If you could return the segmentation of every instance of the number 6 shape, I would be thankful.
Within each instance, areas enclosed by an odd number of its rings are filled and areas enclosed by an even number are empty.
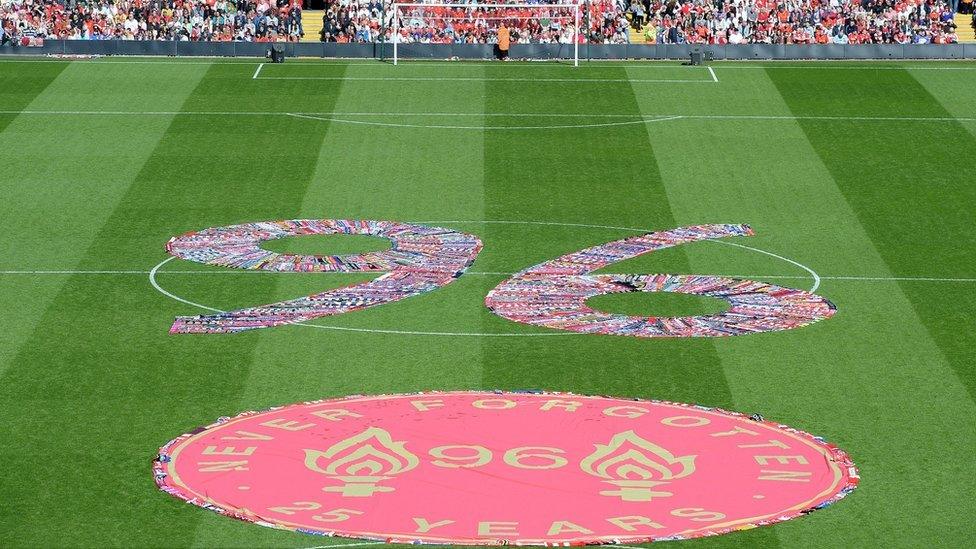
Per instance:
[[[176,318],[169,333],[230,333],[295,323],[380,305],[435,290],[455,280],[472,264],[483,245],[476,236],[448,229],[388,221],[326,219],[273,221],[210,228],[172,238],[166,245],[167,253],[182,259],[217,266],[279,272],[386,272],[374,280],[291,300],[218,314]],[[260,248],[260,241],[314,234],[356,234],[383,237],[392,241],[392,249],[362,254],[333,256],[280,254]]]
[[[686,227],[628,238],[574,252],[523,270],[495,287],[486,297],[485,304],[495,314],[515,322],[575,332],[640,337],[718,337],[794,329],[830,317],[837,310],[830,301],[812,293],[753,281],[706,275],[643,274],[639,275],[590,275],[593,271],[614,263],[665,248],[696,241],[733,236],[750,236],[754,234],[748,225],[715,224]],[[725,300],[732,306],[721,314],[684,317],[641,317],[601,312],[586,306],[585,301],[594,296],[635,291],[650,292],[672,292],[713,297]]]

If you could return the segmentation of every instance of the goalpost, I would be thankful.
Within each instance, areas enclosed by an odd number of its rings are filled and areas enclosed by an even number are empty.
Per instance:
[[[497,35],[497,30],[503,23],[510,27],[513,34],[512,44],[518,44],[527,39],[533,43],[571,45],[573,66],[579,66],[580,27],[584,0],[574,3],[541,4],[515,3],[476,3],[402,2],[393,2],[389,27],[392,31],[393,65],[399,64],[399,43],[460,44],[494,44],[493,40]],[[419,39],[415,43],[412,38],[419,35]]]

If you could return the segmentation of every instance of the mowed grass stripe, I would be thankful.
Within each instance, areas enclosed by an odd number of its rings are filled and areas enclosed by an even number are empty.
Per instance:
[[[963,71],[911,71],[912,76],[948,111],[957,117],[971,117],[976,110],[976,94],[971,93],[976,83],[976,73]],[[925,301],[932,304],[918,314],[927,317],[934,316],[930,325],[953,326],[972,326],[973,292],[962,293],[956,289],[950,292],[930,290],[924,294]],[[957,142],[943,143],[947,150],[939,158],[949,157],[940,184],[955,187],[952,194],[957,195],[967,187],[971,192],[976,176],[973,167],[973,139],[962,139]],[[944,336],[939,339],[940,345],[953,362],[968,388],[971,396],[976,395],[974,376],[976,372],[976,347],[973,343],[971,329],[955,330],[943,329]],[[976,272],[976,266],[972,261],[972,251],[976,242],[976,232],[971,229],[967,232],[955,233],[969,261],[963,263]],[[970,121],[959,124],[976,138],[976,122]],[[960,211],[972,217],[972,201],[966,206],[962,206]],[[940,323],[938,319],[940,309],[943,315]],[[959,338],[960,331],[966,334]],[[918,295],[914,289],[911,294]]]
[[[482,178],[483,140],[480,132],[449,132],[409,128],[378,128],[304,120],[302,134],[324,136],[299,213],[300,217],[396,220],[480,220],[483,216]],[[301,401],[360,394],[481,388],[481,357],[479,339],[333,331],[301,327],[268,329],[255,349],[238,410],[255,409]],[[485,313],[480,277],[464,277],[441,289],[395,303],[318,320],[316,324],[399,330],[478,330],[481,315]],[[374,84],[366,95],[359,86],[343,86],[333,104],[335,110],[355,112],[378,108],[433,110],[440,108],[477,113],[483,106],[481,82],[464,82],[445,95],[442,83],[410,85]],[[260,528],[216,516],[197,531],[194,544],[199,547],[294,545],[308,547],[325,544],[319,538]],[[281,275],[277,277],[279,298],[295,297],[371,278],[377,275]],[[388,240],[363,237],[336,236],[316,247],[312,241],[285,243],[288,250],[300,253],[348,253],[389,247]],[[309,93],[329,83],[318,80],[302,83]],[[480,234],[482,226],[464,224],[455,228]],[[361,74],[364,67],[350,67],[346,74]],[[355,242],[358,248],[342,248],[344,242]],[[399,440],[410,435],[391,433]],[[412,67],[401,67],[404,72],[413,73]],[[342,544],[350,541],[338,539],[330,543]],[[406,439],[408,448],[418,442]]]
[[[769,418],[825,437],[851,452],[862,473],[862,486],[850,497],[828,509],[770,528],[786,547],[818,545],[870,546],[957,539],[964,511],[952,500],[965,491],[956,485],[967,472],[938,465],[947,460],[960,464],[972,442],[971,432],[945,430],[945,417],[968,417],[973,408],[937,348],[915,317],[911,304],[895,284],[853,285],[825,280],[818,292],[838,305],[837,316],[803,329],[715,341],[739,411],[759,411]],[[791,257],[824,273],[852,272],[888,277],[891,273],[802,129],[794,121],[771,124],[760,121],[714,122],[703,120],[658,127],[651,140],[669,153],[658,155],[672,207],[679,219],[721,219],[750,222],[759,235],[739,242]],[[791,114],[788,106],[764,72],[736,71],[722,80],[721,97],[680,98],[690,103],[744,105],[771,114]],[[708,246],[694,245],[691,260],[696,272],[713,272],[724,267],[747,273],[769,272],[769,266],[753,271],[749,255],[713,256]],[[822,70],[801,72],[802,85],[815,85]],[[652,106],[677,99],[640,95],[642,105]],[[787,286],[809,288],[806,282],[771,280]],[[943,495],[935,501],[927,496],[932,490]],[[938,530],[917,526],[939,523]],[[956,525],[942,531],[942,522]]]
[[[54,117],[42,119],[22,115],[4,133],[4,140],[17,144],[17,154],[0,156],[1,190],[6,200],[0,203],[0,231],[15,236],[0,243],[0,256],[4,265],[18,264],[18,268],[72,270],[83,255],[125,191],[135,178],[167,128],[172,116],[163,115],[152,117]],[[149,103],[169,112],[177,110],[207,70],[206,65],[184,66],[98,66],[71,64],[27,108],[32,111],[82,104],[95,111],[122,106],[140,108]],[[144,93],[133,93],[133,81],[146,88]]]
[[[385,219],[408,221],[466,220],[475,222],[483,219],[483,139],[482,132],[380,127],[334,124],[322,145],[315,174],[303,201],[302,214],[309,217]],[[324,360],[319,364],[296,364],[284,378],[263,370],[251,371],[250,396],[267,400],[277,393],[281,399],[319,398],[361,392],[386,393],[397,390],[478,388],[481,377],[478,338],[466,338],[461,346],[455,338],[300,329],[291,333],[305,354],[327,356],[338,347],[358,350],[343,357],[343,376],[335,376],[335,368]],[[372,329],[419,331],[478,331],[484,309],[478,277],[464,277],[460,280],[428,294],[358,312],[322,319],[318,324]],[[336,104],[336,110],[351,112],[367,111],[381,105],[392,110],[435,111],[439,108],[475,113],[483,109],[483,83],[463,82],[446,95],[440,83],[410,85],[376,84],[366,96],[355,86],[345,86]],[[449,225],[481,236],[483,226],[474,223]],[[324,124],[316,120],[307,120],[308,132],[321,132]],[[363,75],[369,68],[355,66],[346,71],[350,75]],[[267,345],[269,359],[279,352],[281,345]],[[402,74],[413,74],[417,69],[407,66],[396,68]],[[470,67],[464,74],[481,74],[481,67]],[[387,359],[391,356],[400,356],[393,369]],[[308,87],[320,86],[320,81],[309,81]],[[268,395],[268,385],[274,385],[274,392]]]
[[[0,73],[0,110],[18,111],[24,109],[54,81],[65,67],[66,63],[53,63],[41,70],[34,70],[28,65],[5,68]],[[24,185],[21,173],[17,168],[17,155],[11,154],[0,155],[0,192],[5,198],[0,204],[0,228],[4,229],[5,234],[16,234],[13,223],[8,224],[9,217],[21,207],[13,201],[11,195]],[[41,139],[37,139],[36,128],[27,125],[33,129],[28,136],[7,134],[4,130],[17,118],[16,114],[0,115],[0,141],[12,148],[14,143],[19,148],[36,145]],[[36,289],[35,285],[23,286],[23,282],[0,279],[0,305],[7,309],[13,308],[21,301],[23,292],[18,290],[25,288]],[[9,329],[0,343],[0,374],[4,369],[6,363],[22,341],[17,332],[23,332],[18,325]],[[12,239],[5,238],[0,243],[0,257],[9,257],[12,253],[8,248]],[[36,314],[40,315],[39,307]]]
[[[659,215],[667,215],[674,227],[710,223],[756,223],[756,219],[739,217],[728,211],[723,201],[716,204],[701,194],[700,189],[714,190],[715,182],[702,174],[713,162],[728,166],[728,157],[713,152],[704,144],[712,132],[718,132],[722,126],[709,130],[710,122],[677,121],[673,124],[650,124],[642,127],[641,139],[625,149],[622,162],[640,173],[654,173],[651,196],[640,195],[640,202],[658,205]],[[671,366],[672,375],[681,377],[686,395],[654,397],[687,402],[698,402],[743,412],[761,411],[737,401],[724,360],[728,347],[751,337],[669,340],[651,342],[673,344],[676,352],[686,348],[691,352]],[[770,272],[796,274],[788,264],[761,254],[723,245],[701,242],[664,250],[606,269],[612,272],[656,272],[712,274],[727,272]],[[660,112],[672,109],[678,112],[701,112],[705,109],[716,109],[720,112],[733,112],[742,108],[737,99],[741,78],[737,84],[704,87],[696,94],[679,93],[679,89],[652,90],[636,85],[632,87],[634,102],[640,114]],[[758,528],[729,535],[699,539],[692,542],[695,546],[727,548],[776,547],[781,546],[776,528]],[[716,304],[724,310],[725,302],[712,299],[691,314],[711,314]],[[751,238],[726,239],[736,244],[757,245]],[[653,151],[653,165],[645,161],[644,150]],[[648,374],[651,378],[657,374],[658,361],[654,361]],[[643,72],[627,68],[632,78],[640,78]],[[706,400],[700,393],[715,395],[713,401]],[[689,73],[700,70],[696,67],[686,67]]]
[[[962,125],[976,136],[976,120],[972,117],[976,110],[976,95],[971,92],[976,83],[976,71],[939,71],[909,70],[910,74],[949,112],[962,120]],[[959,153],[957,157],[959,162],[952,168],[965,169],[972,169],[972,164],[965,162],[973,156],[965,152],[965,143],[960,143],[960,148],[956,149]],[[949,174],[956,173],[950,169]],[[952,143],[948,146],[955,148]]]
[[[909,123],[888,122],[882,126],[865,123],[827,124],[806,120],[799,122],[894,276],[968,277],[975,274],[976,238],[973,213],[976,209],[976,171],[965,168],[960,151],[976,151],[976,137],[960,124],[952,123],[918,127]],[[841,110],[874,110],[894,116],[907,115],[949,117],[953,116],[907,71],[887,71],[882,74],[829,73],[813,83],[791,71],[768,71],[795,115],[824,115],[825,104],[842,105]],[[972,329],[972,315],[976,307],[976,294],[962,288],[898,283],[971,396],[976,398],[976,333]]]
[[[667,199],[679,225],[702,223],[750,223],[757,232],[756,237],[728,239],[731,243],[753,246],[812,264],[812,256],[804,245],[815,238],[796,226],[797,216],[808,208],[804,198],[817,192],[789,183],[793,165],[776,164],[777,171],[767,167],[769,156],[793,145],[779,124],[770,125],[761,121],[743,122],[687,120],[674,124],[648,127],[650,140],[655,149]],[[762,412],[768,418],[817,432],[816,425],[803,423],[808,414],[796,409],[795,399],[760,389],[756,398],[741,391],[742,379],[758,385],[766,378],[789,377],[780,365],[797,351],[788,344],[798,338],[822,338],[821,326],[815,325],[801,330],[713,340],[733,397],[726,407],[743,412]],[[752,97],[768,97],[761,92],[764,77],[742,71],[722,80],[722,87],[710,90],[706,97],[690,97],[677,94],[660,95],[637,92],[638,102],[646,110],[660,109],[663,103],[688,111],[704,108],[736,108],[748,112]],[[788,263],[743,249],[706,243],[684,246],[692,272],[705,274],[730,272],[759,274],[766,273],[803,274]],[[693,542],[708,547],[749,547],[778,545],[783,530],[792,526],[792,522]],[[811,279],[768,281],[793,287],[810,288]],[[789,196],[796,197],[795,201],[782,204],[771,202]],[[776,105],[761,105],[766,113],[775,112]],[[768,383],[775,389],[783,389],[778,383]],[[798,521],[817,520],[816,516]]]
[[[973,403],[932,329],[918,312],[919,303],[909,289],[893,282],[880,287],[849,288],[837,283],[820,290],[838,305],[838,315],[824,324],[819,338],[813,338],[817,325],[784,342],[783,353],[769,353],[769,368],[790,366],[783,374],[757,373],[752,380],[744,377],[735,390],[758,397],[768,395],[789,403],[808,418],[795,426],[807,427],[848,449],[861,469],[862,485],[852,497],[822,514],[779,527],[780,537],[793,543],[814,537],[835,544],[929,544],[973,538],[967,502],[975,469],[971,458],[973,431],[949,426],[972,423]],[[896,123],[875,124],[853,123],[831,126],[799,120],[797,130],[780,136],[790,149],[771,148],[769,153],[794,169],[789,181],[814,188],[827,209],[815,206],[796,214],[799,226],[822,240],[820,263],[885,275],[906,265],[892,259],[894,240],[880,232],[886,229],[902,236],[901,252],[912,255],[925,247],[911,247],[911,233],[898,226],[888,201],[901,205],[901,216],[926,217],[931,223],[945,214],[932,206],[942,200],[921,190],[918,197],[908,203],[898,196],[905,176],[886,167],[900,154],[920,159],[917,151],[930,148],[922,143],[946,130],[919,135]],[[909,110],[925,116],[941,110],[920,99],[910,78],[898,71],[855,76],[848,71],[826,72],[820,77],[782,70],[766,74],[794,114],[859,112],[901,114]],[[804,201],[785,195],[786,207],[802,205]],[[928,257],[928,271],[947,267]],[[776,388],[787,372],[794,386]],[[907,142],[904,148],[897,147],[895,135]],[[796,134],[802,135],[806,145],[798,145]],[[861,194],[873,194],[874,200],[865,200]],[[905,219],[909,227],[918,222]]]
[[[42,65],[29,64],[11,65],[2,65],[0,69],[0,110],[7,111],[17,111],[22,110],[26,107],[67,67],[69,63],[46,63]],[[0,114],[0,132],[4,129],[16,118],[17,114]]]
[[[60,285],[60,281],[37,284],[33,281],[27,284],[10,279],[0,278],[0,307],[7,311],[19,309],[25,317],[21,322],[5,324],[0,342],[0,375],[4,370],[30,332],[46,306],[23,305],[23,297],[36,292],[51,291]],[[67,65],[66,63],[51,63],[35,69],[32,65],[4,66],[0,72],[0,106],[3,110],[18,111],[26,107],[53,82]],[[17,496],[29,485],[30,481],[8,473],[0,475],[0,496],[5,501],[0,507],[0,530],[7,533],[29,513],[28,501]],[[24,145],[11,137],[4,131],[18,116],[14,114],[0,115],[0,139],[8,149],[8,153],[0,156],[0,173],[0,191],[7,197],[20,183],[20,174],[11,170],[13,144]],[[5,443],[0,450],[0,459],[5,463],[4,468],[10,471],[24,461],[24,455],[16,453]],[[6,441],[11,419],[20,415],[12,413],[0,402],[0,412],[6,420],[0,428],[0,435]],[[9,215],[15,208],[14,202],[6,198],[0,204],[0,213]],[[10,538],[4,535],[9,543]]]
[[[865,482],[854,496],[829,510],[775,529],[786,546],[812,538],[835,544],[872,545],[959,539],[964,512],[955,503],[964,491],[957,479],[970,477],[971,461],[963,457],[973,441],[971,431],[947,431],[941,425],[946,417],[969,417],[973,408],[932,339],[916,317],[912,305],[896,284],[861,288],[826,282],[819,292],[837,303],[839,313],[833,319],[792,333],[732,342],[723,356],[737,401],[750,402],[768,416],[827,437],[853,453]],[[775,248],[826,273],[841,271],[892,276],[888,267],[802,128],[793,123],[772,128],[744,122],[727,129],[731,134],[714,134],[714,139],[694,145],[714,151],[716,158],[733,159],[731,166],[719,165],[700,174],[716,191],[702,194],[700,189],[689,189],[688,203],[703,203],[702,196],[715,196],[707,202],[722,205],[729,211],[753,212],[760,242],[770,242]],[[862,90],[849,87],[847,79],[829,84],[839,93],[832,98],[837,115],[886,113],[871,101],[858,101]],[[734,98],[745,103],[751,97],[762,97],[768,110],[791,112],[764,74]],[[805,71],[793,76],[796,87],[811,88],[810,95],[820,95],[819,79]],[[858,163],[886,162],[868,144],[873,134],[866,132]],[[947,460],[966,464],[945,473],[938,463]],[[913,443],[906,445],[901,425],[910,425]],[[900,84],[887,89],[887,96],[900,97]],[[887,131],[887,122],[865,126],[876,131]],[[933,504],[927,495],[933,489],[943,495]],[[885,179],[876,174],[864,179],[873,183]],[[937,529],[917,527],[926,523],[939,525]],[[915,476],[919,470],[931,471],[924,477]],[[890,115],[904,115],[908,110],[895,110]],[[831,102],[821,98],[826,113]]]
[[[207,515],[155,490],[149,462],[157,446],[177,435],[235,410],[260,332],[221,337],[171,336],[166,332],[174,315],[196,313],[155,293],[143,279],[94,281],[73,276],[65,285],[0,384],[0,399],[7,408],[10,428],[5,446],[15,448],[16,469],[29,481],[15,491],[23,513],[4,540],[15,545],[46,546],[63,544],[65,532],[71,532],[71,542],[80,545],[141,545],[149,538],[159,545],[189,545],[197,524]],[[220,224],[293,216],[299,208],[321,140],[301,132],[302,121],[284,117],[270,119],[258,129],[253,120],[228,120],[220,118],[176,117],[79,265],[85,268],[119,263],[119,259],[150,265],[163,258],[162,245],[173,234]],[[184,103],[183,110],[219,101],[255,104],[273,100],[263,89],[248,86],[233,72],[242,68],[215,64]],[[215,301],[248,305],[266,302],[274,294],[275,277],[255,277],[254,281],[204,282]],[[315,98],[328,106],[339,83]],[[59,506],[69,500],[85,513],[62,513]],[[36,458],[51,455],[53,462]]]
[[[31,117],[18,117],[0,133],[0,141],[16,144],[16,154],[0,155],[0,232],[8,236],[0,241],[0,264],[41,269],[57,266],[60,271],[75,269],[120,199],[134,179],[168,126],[171,117],[161,116],[150,120],[130,119],[102,120],[59,118],[41,122]],[[18,322],[10,324],[0,341],[0,375],[32,332],[68,277],[60,276],[46,280],[0,280],[0,298],[6,310],[18,310]],[[25,109],[41,109],[75,100],[76,95],[84,95],[90,108],[100,108],[131,100],[134,95],[124,84],[130,68],[100,74],[98,80],[92,81],[87,66],[47,64],[58,69],[56,78],[31,100]],[[140,72],[143,82],[150,83],[157,93],[152,97],[160,108],[177,109],[205,72],[207,67],[162,66]],[[93,135],[99,136],[97,149],[92,147]]]
[[[485,139],[485,212],[488,218],[646,227],[667,229],[675,226],[645,127],[640,126],[588,130],[584,138],[572,131],[540,130],[523,133],[487,133]],[[484,388],[529,388],[666,399],[727,407],[731,400],[720,363],[709,340],[647,340],[593,335],[564,337],[555,343],[548,338],[528,338],[485,342]],[[595,84],[587,88],[491,82],[487,84],[486,112],[542,112],[575,108],[582,112],[640,113],[630,85],[617,83]],[[489,226],[484,229],[503,249],[504,257],[480,268],[518,270],[554,257],[633,234],[569,227],[534,228],[515,225]],[[678,249],[660,253],[658,265],[663,272],[687,272],[687,259]],[[600,68],[599,75],[609,78],[627,78],[625,69]],[[488,75],[506,75],[506,66],[486,67]],[[604,270],[621,273],[616,264]]]

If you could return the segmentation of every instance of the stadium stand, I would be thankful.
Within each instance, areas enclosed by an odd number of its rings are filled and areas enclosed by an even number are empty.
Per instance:
[[[593,0],[587,4],[589,24],[583,23],[588,30],[585,36],[575,36],[575,9],[563,7],[546,8],[547,4],[567,3],[567,0],[536,1],[537,7],[491,7],[499,1],[480,2],[468,8],[434,6],[426,7],[410,7],[399,10],[399,41],[403,43],[460,43],[489,44],[497,41],[497,29],[503,21],[512,32],[512,41],[516,43],[573,43],[574,37],[583,42],[615,44],[627,43],[629,23],[625,17],[625,0]],[[345,42],[368,42],[380,40],[393,41],[391,11],[383,12],[379,3],[356,4],[338,0],[327,0],[322,39],[326,41]]]
[[[710,44],[764,43],[781,44],[941,44],[976,40],[970,14],[956,14],[945,0],[665,0],[595,0],[589,3],[582,22],[587,34],[574,36],[582,43],[687,43]],[[324,12],[304,13],[298,0],[0,0],[0,19],[8,35],[16,39],[28,38],[226,41],[300,41],[371,42],[392,39],[390,12],[378,1],[326,0]],[[572,9],[544,7],[554,0],[543,0],[537,9],[486,8],[487,1],[471,8],[426,8],[400,13],[400,42],[441,43],[494,43],[496,27],[503,21],[513,30],[514,43],[573,43]],[[959,2],[959,9],[972,11],[972,2]]]
[[[235,0],[0,0],[0,19],[7,30],[15,36],[28,37],[99,40],[110,39],[136,40],[251,41],[298,41],[303,33],[300,0]]]
[[[631,42],[648,43],[679,43],[724,44],[753,43],[794,44],[898,44],[954,43],[958,41],[957,26],[953,12],[946,2],[939,0],[793,0],[786,2],[771,0],[734,0],[723,2],[702,1],[668,2],[645,0],[640,10],[650,15],[646,25],[635,24],[631,32]],[[631,15],[632,22],[640,19]]]

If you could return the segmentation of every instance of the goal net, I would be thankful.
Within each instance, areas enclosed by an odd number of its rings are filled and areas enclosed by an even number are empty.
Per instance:
[[[580,41],[585,39],[580,30],[585,11],[579,3],[467,3],[395,2],[390,5],[387,14],[385,41],[392,43],[394,65],[411,52],[407,44],[474,44],[491,46],[495,56],[501,59],[507,58],[512,48],[523,44],[558,45],[556,59],[573,59],[574,66],[578,65]],[[551,52],[553,48],[546,46],[546,51]],[[523,48],[523,52],[532,50]]]

